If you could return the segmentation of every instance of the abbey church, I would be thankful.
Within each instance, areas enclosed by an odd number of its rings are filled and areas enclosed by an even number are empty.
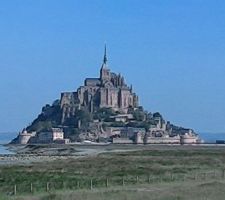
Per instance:
[[[105,107],[106,108],[111,108],[115,111],[119,111],[121,113],[127,113],[129,107],[134,109],[138,107],[138,97],[132,90],[132,86],[129,87],[125,82],[124,77],[119,74],[116,74],[110,71],[107,62],[106,45],[105,47],[103,62],[102,66],[101,66],[99,78],[86,78],[84,82],[84,86],[79,87],[76,92],[63,92],[61,95],[60,106],[63,111],[62,122],[67,118],[69,118],[74,115],[77,109],[86,108],[92,113],[97,109]]]

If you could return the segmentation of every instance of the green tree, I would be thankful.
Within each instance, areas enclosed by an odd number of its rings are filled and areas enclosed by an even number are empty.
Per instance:
[[[92,121],[92,117],[91,113],[87,110],[85,109],[81,109],[83,110],[78,110],[75,115],[76,122],[77,121],[81,120],[79,121],[81,121],[81,125],[83,126],[87,126],[88,122],[91,122]]]
[[[97,110],[94,114],[93,118],[96,119],[104,121],[110,121],[110,117],[116,114],[111,108],[101,108]]]
[[[135,110],[133,113],[133,116],[135,120],[139,121],[143,121],[145,118],[145,113],[142,111],[138,109],[139,110]]]

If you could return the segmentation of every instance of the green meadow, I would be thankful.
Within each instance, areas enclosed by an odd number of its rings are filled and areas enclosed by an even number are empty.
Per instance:
[[[1,199],[27,199],[44,200],[50,199],[65,200],[73,199],[90,200],[116,199],[120,200],[131,199],[150,199],[154,200],[191,199],[210,199],[214,200],[224,199],[225,193],[225,147],[219,147],[181,146],[144,146],[135,150],[135,146],[131,146],[120,152],[108,152],[95,155],[77,158],[63,159],[47,162],[32,163],[24,165],[2,165],[0,168],[0,189]]]

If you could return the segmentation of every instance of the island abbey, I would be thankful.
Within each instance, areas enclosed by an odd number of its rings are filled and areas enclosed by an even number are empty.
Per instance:
[[[65,92],[61,93],[61,97],[53,102],[52,105],[47,104],[42,108],[41,112],[35,120],[18,135],[12,142],[21,144],[34,143],[68,143],[89,141],[90,142],[100,142],[121,143],[154,144],[158,143],[169,144],[175,144],[196,143],[198,139],[197,134],[191,129],[176,126],[165,120],[159,112],[153,113],[146,111],[143,107],[139,105],[139,100],[137,95],[133,91],[132,86],[128,86],[125,81],[124,77],[120,74],[112,73],[108,66],[106,50],[105,46],[103,61],[98,78],[86,78],[83,85],[78,87],[77,91],[71,92]]]
[[[79,87],[76,92],[62,92],[61,97],[60,103],[62,111],[63,109],[62,123],[68,118],[75,115],[77,109],[81,109],[81,107],[85,107],[90,111],[88,112],[93,112],[97,109],[102,108],[111,108],[115,111],[122,113],[127,113],[129,108],[138,108],[138,97],[132,90],[132,86],[129,87],[125,82],[124,77],[119,74],[116,74],[110,71],[107,62],[106,45],[104,54],[103,63],[100,70],[100,74],[99,78],[86,78],[84,82],[84,86]]]

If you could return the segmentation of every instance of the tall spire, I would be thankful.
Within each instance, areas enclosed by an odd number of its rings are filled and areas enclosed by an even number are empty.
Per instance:
[[[107,61],[107,52],[106,45],[105,43],[104,56],[103,61],[103,65],[106,65]]]
[[[110,76],[111,76],[110,70],[107,65],[107,60],[108,62],[107,56],[107,52],[106,45],[105,43],[104,54],[103,62],[100,72],[100,79],[103,80],[110,80]]]

